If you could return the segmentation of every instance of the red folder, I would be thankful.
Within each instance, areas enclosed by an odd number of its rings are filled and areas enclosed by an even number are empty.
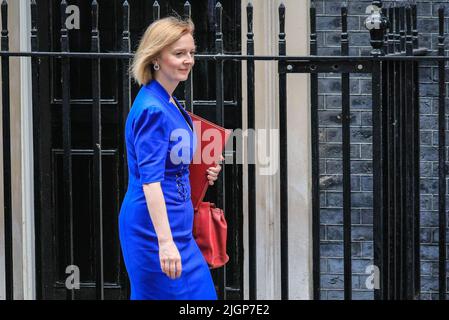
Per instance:
[[[216,162],[218,162],[224,150],[232,131],[219,126],[207,120],[187,111],[192,119],[194,125],[194,129],[197,137],[197,141],[196,150],[192,162],[189,167],[190,175],[191,197],[194,209],[197,210],[205,195],[209,184],[207,177],[207,169],[210,167],[216,166]]]

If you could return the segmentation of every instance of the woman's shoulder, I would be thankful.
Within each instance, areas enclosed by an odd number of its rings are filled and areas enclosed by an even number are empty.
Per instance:
[[[159,127],[164,128],[168,127],[167,117],[164,108],[162,108],[158,105],[150,104],[144,104],[139,106],[135,105],[133,106],[134,110],[133,116],[129,120],[129,124],[132,131],[140,130]]]
[[[150,100],[145,103],[138,105],[132,107],[137,109],[135,109],[134,119],[138,121],[142,121],[149,120],[154,121],[156,120],[165,122],[166,116],[166,110],[159,104],[152,103]]]
[[[136,117],[140,116],[144,113],[147,114],[152,113],[157,114],[166,112],[166,108],[164,106],[163,102],[157,95],[153,94],[147,90],[143,86],[136,97],[132,106],[132,109],[134,109],[134,114]]]
[[[138,93],[133,103],[127,118],[126,127],[133,131],[139,128],[150,126],[167,126],[167,121],[166,108],[164,108],[162,103],[153,95],[147,93],[142,87]]]
[[[156,94],[150,90],[149,90],[144,86],[142,86],[138,93],[136,97],[133,105],[135,105],[152,108],[163,108],[164,103],[160,97]]]

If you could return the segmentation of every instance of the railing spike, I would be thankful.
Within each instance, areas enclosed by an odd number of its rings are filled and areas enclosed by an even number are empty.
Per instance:
[[[153,3],[153,19],[154,21],[159,19],[160,17],[160,6],[157,0]]]
[[[191,17],[191,5],[189,1],[186,1],[184,5],[184,15],[189,18]]]
[[[8,27],[7,25],[8,9],[8,4],[7,0],[3,0],[1,4],[1,14],[3,19],[2,20],[2,33],[3,35],[3,31],[7,31]]]

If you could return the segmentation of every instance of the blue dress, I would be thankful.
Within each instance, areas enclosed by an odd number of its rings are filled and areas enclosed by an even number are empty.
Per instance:
[[[127,118],[125,130],[129,176],[128,188],[121,207],[119,218],[119,234],[121,247],[131,286],[131,300],[151,299],[216,300],[217,296],[208,266],[192,235],[193,219],[193,208],[190,196],[189,168],[196,146],[196,135],[192,128],[192,120],[185,110],[169,102],[169,95],[159,82],[154,80],[140,89]],[[181,255],[182,269],[181,277],[173,280],[161,271],[157,236],[149,213],[142,185],[160,181],[166,205],[168,218],[173,238]]]

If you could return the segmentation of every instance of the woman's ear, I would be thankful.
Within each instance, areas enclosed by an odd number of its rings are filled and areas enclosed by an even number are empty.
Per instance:
[[[160,64],[160,60],[159,62],[160,58],[160,54],[158,55],[152,60],[152,64],[154,65],[155,64]]]

